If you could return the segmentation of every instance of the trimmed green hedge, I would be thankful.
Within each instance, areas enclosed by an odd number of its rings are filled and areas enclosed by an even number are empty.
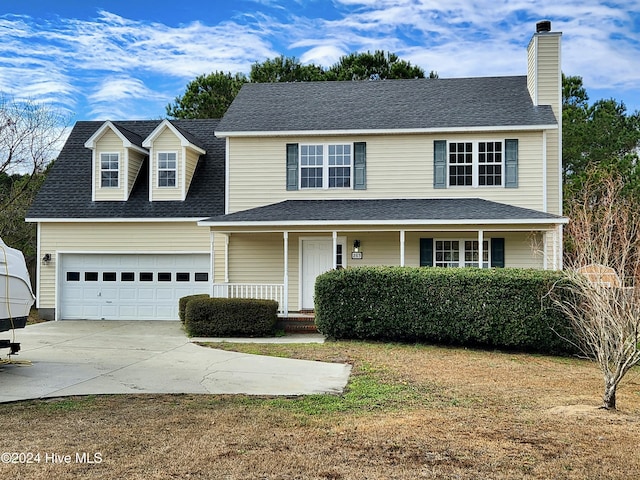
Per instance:
[[[185,321],[185,311],[187,303],[193,299],[198,298],[210,298],[209,294],[197,294],[193,295],[187,296],[179,298],[179,317],[183,324]]]
[[[471,346],[479,346],[551,353],[568,353],[574,351],[569,343],[559,336],[573,337],[570,324],[561,313],[553,309],[545,296],[552,284],[563,276],[562,272],[519,269],[458,269],[395,267],[362,267],[327,272],[317,278],[315,288],[315,318],[318,331],[333,338],[380,339]]]
[[[207,298],[192,298],[186,303],[185,316],[185,329],[190,336],[274,336],[277,317],[278,303],[270,300],[227,298]]]

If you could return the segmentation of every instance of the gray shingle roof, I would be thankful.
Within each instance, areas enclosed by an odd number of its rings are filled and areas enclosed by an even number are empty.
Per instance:
[[[225,215],[208,218],[205,222],[228,224],[248,222],[281,222],[285,225],[290,222],[346,222],[355,221],[364,223],[389,221],[393,222],[422,221],[426,223],[458,221],[484,221],[488,220],[509,221],[541,221],[551,223],[564,223],[563,217],[538,211],[476,198],[460,198],[456,199],[371,199],[349,200],[288,200],[278,203]]]
[[[138,134],[129,130],[120,124],[116,122],[112,122],[115,128],[117,128],[119,132],[123,134],[132,144],[142,148],[142,143],[144,139]]]
[[[244,85],[218,126],[216,132],[273,132],[327,130],[377,130],[459,128],[469,127],[557,125],[557,121],[550,106],[534,106],[528,92],[526,76],[428,79],[334,82],[267,83],[250,83]]]
[[[28,213],[27,218],[49,219],[62,218],[203,218],[224,213],[224,162],[225,142],[215,137],[213,133],[220,120],[172,120],[172,124],[189,134],[188,139],[206,150],[206,154],[200,157],[194,176],[185,201],[148,201],[148,159],[144,163],[128,201],[91,201],[91,190],[92,151],[83,145],[104,123],[100,121],[83,121],[77,122]],[[127,138],[137,145],[153,131],[161,121],[119,121],[114,124]]]

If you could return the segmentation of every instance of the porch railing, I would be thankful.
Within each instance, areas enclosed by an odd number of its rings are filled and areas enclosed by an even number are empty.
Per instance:
[[[217,283],[213,285],[213,297],[222,298],[253,298],[269,300],[275,300],[278,304],[278,313],[285,313],[284,310],[285,305],[284,300],[284,284],[257,284],[235,283]]]

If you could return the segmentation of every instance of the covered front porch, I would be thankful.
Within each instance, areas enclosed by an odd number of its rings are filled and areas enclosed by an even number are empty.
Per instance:
[[[544,213],[472,198],[461,203],[454,200],[352,201],[290,201],[206,220],[199,224],[210,227],[213,264],[211,295],[215,297],[259,298],[277,300],[281,315],[286,317],[313,310],[314,278],[330,269],[377,265],[497,268],[502,267],[555,269],[562,268],[562,225],[567,219]],[[484,207],[484,212],[495,213],[489,218],[480,218],[477,207]],[[316,218],[321,207],[326,218]],[[378,210],[377,218],[371,208]],[[347,209],[353,218],[348,218]]]

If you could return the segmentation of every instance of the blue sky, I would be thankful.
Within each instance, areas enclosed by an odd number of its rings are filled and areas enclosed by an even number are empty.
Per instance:
[[[282,54],[328,67],[347,53],[379,49],[393,52],[428,71],[436,70],[442,78],[496,75],[521,75],[526,73],[526,47],[539,19],[551,19],[553,31],[563,31],[562,61],[564,74],[582,76],[591,101],[609,97],[625,103],[629,112],[640,110],[640,6],[637,0],[604,1],[588,0],[273,0],[152,0],[0,0],[0,95],[49,103],[70,114],[71,120],[164,118],[166,105],[184,92],[187,83],[198,75],[214,71],[249,72],[251,64]]]

